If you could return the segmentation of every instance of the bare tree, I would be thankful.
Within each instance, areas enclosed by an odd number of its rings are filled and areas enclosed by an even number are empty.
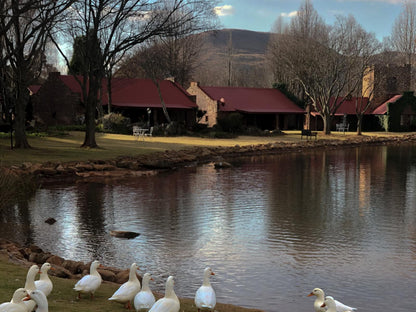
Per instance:
[[[406,56],[406,60],[408,64],[413,64],[413,56],[416,52],[416,2],[412,0],[407,0],[403,2],[403,7],[401,12],[396,19],[393,26],[391,36],[391,43],[393,47],[396,51],[404,53]]]
[[[352,16],[346,17],[338,17],[334,26],[330,27],[324,24],[311,7],[310,1],[305,1],[299,11],[298,16],[294,19],[288,32],[275,38],[272,48],[272,57],[280,72],[285,72],[286,78],[293,84],[299,84],[315,110],[322,118],[325,134],[330,134],[330,130],[332,119],[338,108],[342,105],[346,98],[352,95],[361,85],[363,72],[371,57],[377,49],[375,36],[364,31]]]
[[[207,19],[212,13],[212,1],[191,0],[80,0],[72,8],[72,18],[63,27],[67,34],[68,39],[73,40],[78,37],[84,36],[89,39],[85,41],[85,57],[88,67],[88,72],[81,77],[77,79],[81,86],[86,109],[85,115],[86,125],[86,132],[83,147],[96,147],[95,132],[95,113],[97,108],[102,79],[105,75],[105,70],[113,67],[115,62],[125,53],[136,46],[154,37],[168,35],[185,25],[191,24],[194,26],[193,31],[197,31],[203,24],[195,22]],[[69,56],[61,47],[61,53],[69,65]],[[57,37],[55,37],[56,44],[60,48]]]
[[[29,100],[29,95],[28,88],[36,79],[40,75],[42,67],[45,62],[45,47],[47,42],[48,34],[54,26],[58,17],[71,5],[71,0],[50,1],[46,0],[8,0],[1,1],[0,8],[0,83],[4,97],[4,100],[8,102],[9,109],[13,110],[15,133],[15,148],[30,148],[25,132],[26,120],[26,107]]]

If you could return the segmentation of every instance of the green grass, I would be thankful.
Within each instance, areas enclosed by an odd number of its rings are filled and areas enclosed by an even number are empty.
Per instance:
[[[118,289],[119,285],[114,283],[104,282],[102,284],[96,293],[93,299],[85,295],[81,300],[77,299],[77,294],[73,289],[77,280],[59,278],[51,276],[54,287],[52,293],[48,296],[49,311],[87,312],[96,311],[105,312],[126,311],[123,305],[113,302],[108,301],[108,298]],[[28,267],[11,263],[7,259],[8,255],[0,254],[0,303],[10,301],[15,290],[24,286]],[[218,303],[216,307],[216,311],[223,312],[261,312],[261,310],[251,309],[247,309],[235,306]],[[193,299],[180,298],[181,306],[180,312],[197,312],[193,303]],[[157,293],[157,298],[161,295]]]

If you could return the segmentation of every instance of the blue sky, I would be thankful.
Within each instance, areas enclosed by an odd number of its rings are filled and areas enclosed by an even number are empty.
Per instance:
[[[327,24],[333,24],[334,20],[337,15],[353,15],[356,19],[367,31],[374,32],[379,40],[386,36],[390,35],[394,21],[402,9],[402,0],[312,0],[312,4],[320,16],[324,19]],[[220,0],[217,9],[218,14],[222,28],[228,28],[243,29],[266,32],[270,31],[274,23],[279,15],[283,15],[288,21],[303,1],[301,0]]]

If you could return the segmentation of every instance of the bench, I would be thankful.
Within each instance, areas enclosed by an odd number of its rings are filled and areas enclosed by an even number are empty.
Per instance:
[[[349,131],[349,124],[339,123],[337,124],[336,125],[336,129],[338,132],[342,132],[341,131],[345,133],[347,131]]]
[[[311,137],[315,137],[315,141],[317,138],[317,132],[313,132],[310,130],[303,129],[302,131],[301,129],[301,139],[305,136],[308,140]]]

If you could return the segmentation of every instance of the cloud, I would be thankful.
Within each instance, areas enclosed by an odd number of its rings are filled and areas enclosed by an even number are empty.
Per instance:
[[[221,6],[218,6],[214,8],[214,11],[216,15],[221,16],[233,15],[234,13],[234,9],[232,5],[225,5]]]
[[[299,11],[293,11],[289,13],[281,13],[282,18],[283,17],[287,17],[291,18],[297,16],[298,12]]]

